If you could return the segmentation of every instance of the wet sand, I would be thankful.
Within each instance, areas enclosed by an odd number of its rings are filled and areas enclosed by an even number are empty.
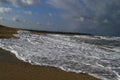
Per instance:
[[[62,70],[56,68],[48,67],[34,66],[28,63],[26,63],[17,59],[13,54],[8,51],[6,51],[2,49],[0,49],[0,80],[100,80],[98,79],[93,77],[86,74],[79,74],[70,72],[66,72]]]

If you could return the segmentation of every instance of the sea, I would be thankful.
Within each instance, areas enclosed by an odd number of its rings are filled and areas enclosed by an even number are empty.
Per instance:
[[[120,80],[120,37],[107,37],[103,36],[83,35],[73,35],[53,34],[49,34],[51,33],[45,34],[34,34],[28,31],[20,30],[19,29],[18,34],[13,34],[18,38],[4,39],[0,39],[0,48],[4,49],[13,53],[19,59],[29,63],[33,65],[47,66],[52,67],[58,68],[68,72],[82,73],[86,73],[90,75],[94,76],[103,80]]]

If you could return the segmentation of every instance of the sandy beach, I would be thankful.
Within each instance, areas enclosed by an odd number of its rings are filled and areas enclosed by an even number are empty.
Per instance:
[[[8,51],[6,51],[2,49],[0,49],[0,80],[100,80],[98,79],[93,77],[86,74],[79,74],[70,72],[66,72],[56,68],[48,67],[34,66],[28,63],[26,63],[17,59],[13,54]]]

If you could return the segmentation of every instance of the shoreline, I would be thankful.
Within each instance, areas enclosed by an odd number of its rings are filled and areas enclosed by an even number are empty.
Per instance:
[[[0,80],[101,80],[99,79],[94,77],[87,74],[80,74],[71,72],[67,72],[57,68],[51,67],[32,65],[23,61],[22,61],[18,59],[17,59],[15,55],[9,51],[3,50],[5,49],[0,48]],[[13,34],[17,34],[17,31],[22,29],[11,28],[0,25],[0,38],[4,39],[15,38]],[[33,31],[33,33],[38,34],[43,34],[43,33],[38,31],[38,32]]]
[[[40,80],[101,80],[99,79],[94,77],[87,74],[77,73],[71,72],[67,72],[57,68],[51,67],[32,65],[28,63],[18,60],[15,55],[8,51],[4,50],[0,48],[0,73],[1,77],[0,75],[0,80],[35,80],[33,79]]]

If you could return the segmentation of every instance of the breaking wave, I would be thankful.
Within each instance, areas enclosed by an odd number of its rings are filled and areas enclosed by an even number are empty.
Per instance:
[[[104,80],[120,80],[120,37],[108,37],[80,35],[70,35],[42,34],[41,35],[33,34],[28,31],[18,31],[18,34],[14,35],[18,37],[17,39],[0,39],[0,47],[6,50],[10,51],[15,54],[18,59],[31,63],[32,65],[49,66],[56,67],[66,71],[70,71],[78,73],[88,73],[88,74],[96,76]]]

